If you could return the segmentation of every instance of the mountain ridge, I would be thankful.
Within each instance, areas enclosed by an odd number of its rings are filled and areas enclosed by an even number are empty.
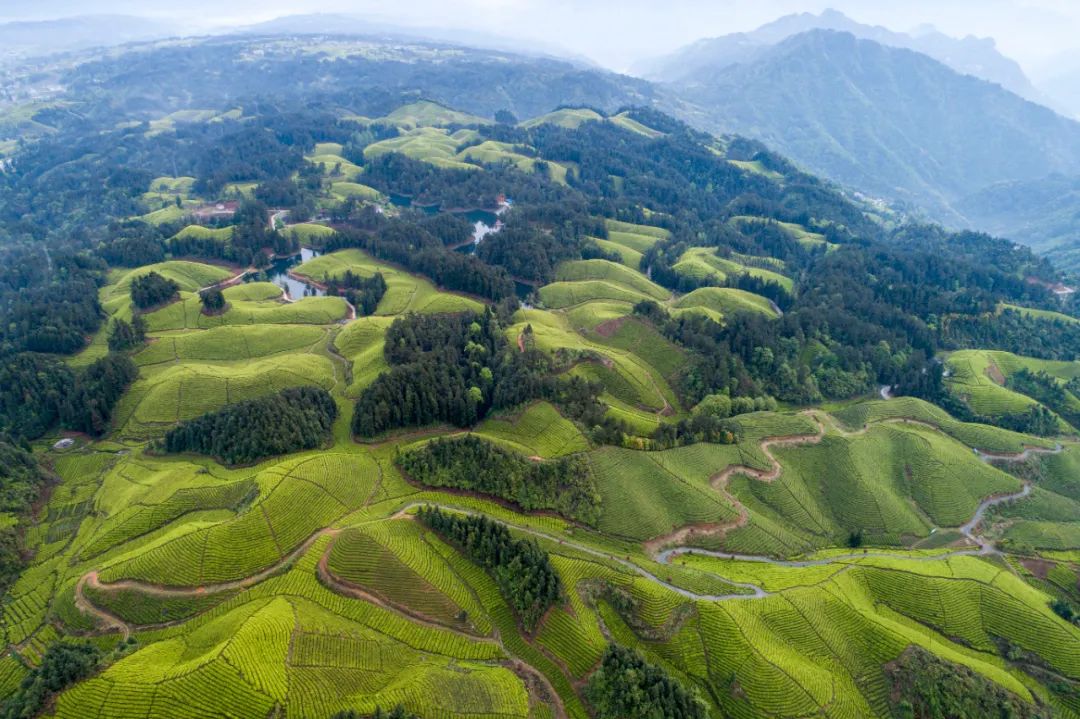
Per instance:
[[[1050,100],[1034,86],[1018,63],[999,52],[993,39],[970,36],[955,38],[944,34],[931,27],[921,29],[917,34],[897,32],[881,26],[863,24],[836,10],[828,9],[819,14],[801,13],[783,16],[752,31],[699,40],[673,53],[640,63],[636,69],[643,77],[660,82],[679,82],[706,68],[753,61],[764,51],[794,36],[813,30],[830,30],[848,33],[886,46],[909,49],[931,57],[959,72],[994,82],[1022,97],[1043,104],[1049,104]]]
[[[972,222],[954,206],[960,199],[999,182],[1036,180],[1056,172],[1069,175],[1080,171],[1080,124],[986,81],[960,74],[932,58],[908,49],[888,47],[841,32],[816,30],[792,37],[763,53],[755,62],[708,72],[680,84],[675,90],[685,98],[693,97],[699,109],[693,121],[711,131],[743,133],[768,144],[811,169],[851,187],[926,208],[933,218],[961,227]]]

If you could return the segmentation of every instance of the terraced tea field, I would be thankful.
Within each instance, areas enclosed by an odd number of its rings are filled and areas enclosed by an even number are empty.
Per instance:
[[[532,348],[550,355],[557,374],[594,381],[584,411],[552,390],[459,429],[436,423],[393,431],[362,444],[349,433],[356,400],[387,369],[387,329],[401,315],[479,311],[483,304],[351,248],[320,255],[292,270],[312,282],[382,273],[389,287],[372,316],[362,317],[342,297],[307,297],[290,303],[271,282],[241,282],[240,269],[177,260],[111,273],[99,296],[109,318],[132,319],[131,283],[152,270],[178,283],[179,297],[145,313],[149,341],[131,355],[140,373],[116,406],[108,436],[56,450],[51,439],[35,448],[58,478],[23,534],[29,562],[0,609],[8,655],[0,664],[0,695],[11,694],[56,639],[83,637],[106,653],[100,668],[64,691],[45,710],[54,717],[325,717],[395,707],[436,719],[586,719],[593,714],[584,689],[612,641],[634,649],[707,703],[709,717],[892,717],[896,690],[883,668],[916,645],[1064,718],[1080,716],[1080,628],[1052,608],[1052,599],[1071,595],[1080,571],[1080,444],[961,422],[930,403],[906,397],[735,415],[707,436],[696,402],[709,365],[634,307],[647,300],[674,317],[702,314],[722,325],[744,312],[782,323],[780,310],[763,296],[725,286],[677,294],[653,282],[641,259],[672,234],[662,227],[607,219],[591,241],[619,258],[561,262],[526,305],[499,309],[506,344],[472,342],[485,331],[477,320],[460,371],[475,372],[469,400],[478,403]],[[290,387],[321,386],[341,410],[309,449],[230,467],[196,454],[167,454],[161,438],[180,422]],[[400,127],[400,135],[366,145],[366,158],[397,152],[442,168],[470,168],[482,179],[503,162],[531,174],[538,168],[535,149],[478,136],[479,118],[420,101],[379,120]],[[996,351],[951,354],[949,385],[983,415],[1024,410],[1034,402],[997,382],[1026,367],[1065,381],[1080,375],[1077,363],[1039,361]],[[482,445],[508,462],[517,493],[432,489],[408,457],[451,444]],[[792,290],[802,264],[684,245],[674,270],[698,281],[751,275]],[[384,204],[340,141],[307,148],[319,210],[345,197]],[[510,537],[515,559],[480,559],[473,535],[451,536],[424,508],[497,523],[486,537]],[[560,591],[534,624],[512,586],[533,569],[521,557],[544,557]],[[651,140],[662,135],[625,112],[607,119],[591,110],[564,109],[522,125],[609,123]],[[584,496],[589,513],[526,501],[545,472],[562,472],[562,496]],[[193,185],[184,178],[157,178],[148,199],[189,198]],[[780,230],[807,247],[833,248],[808,224],[777,223]],[[307,245],[324,242],[332,229],[302,222],[282,229]],[[222,283],[227,308],[218,314],[204,314],[198,291]],[[561,193],[573,189],[575,164],[547,166]],[[227,243],[232,232],[192,226],[180,235]],[[637,206],[618,214],[676,227],[674,221]],[[749,396],[733,363],[720,391]],[[73,367],[104,355],[104,329]],[[434,437],[467,435],[484,442],[433,443]],[[770,176],[761,162],[738,162],[745,171]],[[730,221],[744,226],[770,220],[746,216]],[[492,346],[502,362],[481,365]]]
[[[756,313],[772,318],[778,317],[777,311],[766,298],[743,290],[723,287],[703,287],[688,294],[678,300],[674,305],[675,313],[700,313],[721,324],[725,315],[739,313]]]
[[[794,283],[790,278],[771,269],[743,263],[753,263],[776,267],[776,261],[768,262],[766,258],[745,257],[741,263],[738,259],[718,256],[714,248],[690,248],[681,257],[673,269],[679,273],[698,280],[713,278],[722,281],[729,277],[747,274],[768,282],[774,282],[791,293]]]
[[[861,526],[872,543],[926,529],[926,516],[952,527],[965,522],[983,497],[1016,489],[1020,482],[986,464],[948,434],[892,416],[885,401],[843,415],[847,427],[864,417],[869,429],[850,430],[826,415],[760,413],[738,417],[742,440],[738,445],[696,445],[658,452],[591,447],[585,435],[544,402],[480,424],[476,432],[530,457],[585,453],[599,483],[602,511],[597,533],[551,517],[522,515],[479,499],[415,489],[397,474],[390,447],[345,444],[230,470],[208,460],[151,456],[142,446],[124,455],[90,448],[54,459],[62,480],[32,541],[41,547],[35,568],[21,579],[3,613],[6,632],[25,657],[54,631],[50,616],[66,631],[97,630],[105,647],[129,633],[138,640],[131,653],[59,696],[54,715],[83,717],[88,708],[105,716],[273,713],[315,718],[340,709],[401,703],[413,712],[446,717],[533,716],[541,705],[557,716],[586,717],[575,683],[589,675],[610,636],[646,652],[734,716],[864,716],[887,713],[888,686],[877,669],[913,643],[966,666],[1021,695],[1067,706],[998,658],[993,638],[1002,637],[1066,678],[1080,678],[1073,646],[1080,634],[1049,611],[1041,591],[999,567],[996,558],[881,547],[863,557],[823,551],[810,565],[682,554],[664,565],[643,541],[671,534],[669,541],[720,541],[731,552],[769,535],[782,554],[784,534],[768,534],[782,524],[797,541],[835,535],[839,527]],[[567,587],[564,598],[531,635],[523,632],[489,575],[410,518],[422,502],[486,513],[541,542]],[[383,319],[375,316],[349,324],[337,340],[362,356]],[[216,339],[175,335],[184,369]],[[618,609],[587,587],[613,586],[633,598],[633,609]],[[276,338],[244,328],[265,344],[267,358],[302,356],[290,348],[274,353]],[[625,322],[626,331],[603,339],[632,348],[643,330]],[[916,402],[895,411],[945,421]],[[959,436],[979,433],[955,422],[947,430]],[[75,527],[50,545],[53,527]],[[525,311],[539,329],[544,313]],[[740,691],[716,691],[734,680]]]
[[[360,250],[350,249],[319,256],[307,262],[295,270],[297,274],[322,282],[332,277],[341,277],[347,270],[366,278],[378,272],[383,274],[387,284],[387,291],[376,311],[376,315],[383,316],[399,315],[408,312],[431,313],[448,313],[479,310],[482,305],[473,299],[438,290],[428,280],[376,261]]]

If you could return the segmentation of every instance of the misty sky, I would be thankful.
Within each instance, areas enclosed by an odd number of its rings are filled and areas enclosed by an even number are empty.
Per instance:
[[[1030,74],[1035,74],[1058,54],[1080,55],[1080,0],[663,0],[415,0],[390,4],[382,0],[193,0],[162,2],[143,0],[0,0],[0,20],[39,19],[64,15],[115,12],[181,19],[204,30],[223,25],[250,24],[282,15],[315,12],[339,12],[374,17],[399,24],[468,28],[504,35],[538,39],[588,57],[612,69],[625,70],[635,59],[663,53],[699,38],[749,30],[785,14],[835,7],[857,20],[904,32],[927,22],[955,37],[970,34],[995,37],[1004,53],[1019,61]]]

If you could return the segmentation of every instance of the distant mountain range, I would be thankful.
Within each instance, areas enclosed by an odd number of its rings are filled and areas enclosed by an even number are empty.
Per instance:
[[[897,45],[916,38],[856,24],[838,13],[790,16],[752,33],[702,41],[651,64],[643,73],[682,100],[681,115],[701,128],[720,133],[734,132],[758,139],[814,171],[850,187],[890,200],[907,210],[956,227],[986,230],[1036,247],[1072,270],[1080,267],[1080,124],[1007,88],[1032,96],[1032,87],[1018,67],[995,51],[992,41],[954,41],[939,34],[923,34],[920,46],[950,57],[948,65],[926,53]],[[821,23],[852,28],[859,34],[819,29],[789,35],[795,30]]]
[[[314,13],[283,16],[269,21],[238,28],[230,28],[222,31],[232,34],[279,35],[302,34],[345,35],[373,35],[394,36],[413,40],[422,39],[486,49],[562,58],[586,66],[596,66],[593,62],[555,43],[545,43],[483,32],[467,28],[427,27],[409,26],[354,15],[325,13]]]
[[[177,29],[172,25],[143,18],[124,15],[89,15],[52,20],[0,23],[0,54],[11,56],[32,56],[162,38],[177,34]]]
[[[961,39],[950,37],[927,25],[910,34],[860,23],[835,10],[826,10],[818,15],[807,13],[788,15],[753,31],[700,40],[670,55],[645,61],[634,69],[636,74],[651,80],[663,82],[679,82],[691,79],[704,70],[714,70],[738,63],[746,63],[754,61],[774,46],[796,35],[816,30],[830,30],[842,32],[886,46],[914,50],[937,60],[959,72],[996,83],[1022,97],[1045,104],[1050,100],[1034,87],[1017,62],[999,53],[994,39],[969,36]]]
[[[706,68],[670,86],[696,108],[695,123],[715,132],[736,132],[755,137],[811,168],[851,187],[926,208],[936,218],[963,225],[967,218],[954,207],[960,199],[998,182],[1039,179],[1053,173],[1080,173],[1080,125],[991,83],[956,72],[926,55],[858,39],[847,33],[817,30],[794,36],[756,54],[753,62]]]
[[[199,89],[206,107],[218,107],[275,87],[280,97],[327,80],[314,55],[298,74],[271,60],[279,52],[284,59],[304,44],[287,37],[312,34],[404,38],[391,45],[403,60],[391,66],[357,54],[335,69],[334,94],[392,87],[488,116],[505,108],[525,118],[564,105],[592,105],[610,112],[627,105],[652,105],[717,134],[736,133],[758,139],[818,174],[948,225],[986,230],[1036,247],[1072,269],[1080,264],[1080,124],[1030,100],[1041,98],[1017,64],[999,53],[992,40],[956,39],[928,30],[905,34],[865,25],[832,11],[817,15],[791,15],[751,32],[704,40],[639,69],[651,82],[602,71],[578,59],[558,60],[559,48],[532,46],[477,32],[399,26],[342,15],[296,15],[231,31],[235,36],[207,40],[204,51],[193,52],[179,46],[165,51],[171,65],[124,73],[124,83],[107,89],[116,103],[137,102],[164,114],[180,108],[164,76],[194,71],[215,79]],[[135,18],[115,16],[0,25],[0,54],[13,47],[67,49],[175,34],[178,29]],[[278,36],[262,64],[224,75],[206,73],[205,62],[232,63],[242,47],[235,37]],[[439,65],[420,67],[409,60],[432,41],[461,49]],[[96,73],[76,70],[67,80],[100,89]],[[1062,84],[1069,83],[1068,66],[1062,63]]]
[[[0,57],[28,57],[186,35],[333,35],[394,37],[410,40],[428,40],[465,46],[566,59],[582,66],[595,66],[591,61],[556,44],[520,39],[463,28],[415,27],[352,15],[315,13],[283,16],[269,21],[238,27],[170,23],[128,15],[78,15],[61,19],[0,23]]]

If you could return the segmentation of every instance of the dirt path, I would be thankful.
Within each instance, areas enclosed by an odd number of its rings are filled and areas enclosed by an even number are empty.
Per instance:
[[[413,622],[438,630],[447,631],[471,640],[489,643],[497,643],[496,638],[470,633],[442,623],[430,617],[413,611],[409,608],[387,600],[357,585],[339,578],[329,569],[328,562],[333,545],[332,543],[320,557],[317,566],[317,577],[326,587],[339,594],[364,601],[401,615]]]
[[[727,468],[711,479],[711,484],[738,508],[739,516],[732,522],[689,526],[645,543],[645,551],[662,563],[669,563],[672,558],[690,552],[698,554],[791,567],[821,566],[829,563],[863,557],[913,558],[909,555],[891,552],[855,553],[818,560],[778,560],[768,556],[718,552],[679,545],[691,537],[704,536],[723,536],[732,529],[744,526],[749,519],[745,506],[726,489],[731,477],[738,474],[766,482],[772,482],[782,474],[782,467],[771,451],[771,447],[821,443],[827,430],[818,412],[810,409],[802,414],[810,417],[818,424],[819,432],[814,435],[762,439],[760,447],[772,465],[768,471],[738,465]],[[1028,497],[1032,490],[1031,484],[1025,482],[1019,492],[987,497],[978,506],[971,520],[958,529],[967,539],[977,545],[977,549],[961,550],[919,559],[941,559],[953,556],[1002,554],[987,540],[975,532],[990,507]],[[984,461],[1022,462],[1037,454],[1057,454],[1064,450],[1059,442],[1054,448],[1028,447],[1017,453],[988,453],[973,447],[974,453]],[[924,427],[940,432],[940,428],[927,422],[904,418],[892,418],[870,423],[855,431],[843,431],[832,417],[826,415],[833,430],[845,438],[865,435],[876,424],[903,424]]]
[[[503,524],[514,530],[533,537],[549,541],[620,565],[645,578],[689,599],[716,601],[722,601],[732,599],[745,599],[767,595],[761,589],[753,585],[740,583],[727,580],[729,584],[748,590],[749,593],[737,593],[721,595],[700,594],[669,583],[627,558],[596,549],[592,547],[527,526],[499,520]],[[478,511],[450,505],[446,505],[435,502],[412,502],[402,507],[391,519],[409,518],[411,510],[423,507],[435,507],[470,516],[483,515]]]
[[[259,583],[272,576],[303,554],[319,539],[324,536],[336,536],[341,530],[326,528],[313,534],[299,546],[284,556],[276,563],[253,575],[240,579],[226,582],[195,587],[171,587],[134,580],[122,580],[111,583],[102,583],[96,570],[89,572],[82,576],[76,586],[75,593],[76,606],[86,614],[96,617],[108,626],[118,628],[126,638],[130,633],[131,627],[127,622],[93,604],[85,595],[86,585],[101,591],[118,590],[133,590],[150,596],[166,598],[185,598],[210,595],[235,590],[245,589]]]
[[[236,270],[233,275],[226,279],[199,289],[196,293],[201,293],[207,290],[216,288],[223,290],[229,287],[239,284],[250,272],[254,271],[254,268],[249,267]]]
[[[277,221],[281,218],[283,227],[285,226],[284,219],[290,212],[287,210],[279,210],[272,213],[269,220],[268,228],[271,233],[277,230]]]
[[[812,418],[818,424],[818,432],[814,434],[771,437],[761,440],[759,447],[770,463],[769,470],[762,470],[744,465],[730,465],[710,479],[711,486],[719,492],[736,508],[738,515],[736,519],[725,523],[710,523],[691,525],[679,529],[669,534],[648,541],[644,544],[645,552],[651,556],[658,556],[664,547],[684,542],[691,537],[723,537],[731,530],[745,526],[749,520],[749,515],[745,505],[726,489],[732,477],[739,475],[767,483],[771,483],[781,476],[783,467],[771,451],[773,447],[786,447],[819,444],[823,439],[826,432],[825,426],[815,414],[807,411],[804,415]]]
[[[771,466],[764,470],[742,465],[729,466],[709,480],[737,509],[738,517],[730,522],[688,526],[645,543],[646,553],[663,565],[680,555],[690,553],[790,567],[817,566],[869,557],[901,558],[922,561],[933,561],[955,556],[983,556],[1001,553],[976,531],[990,507],[1024,498],[1032,492],[1031,483],[1025,483],[1020,491],[986,498],[980,503],[971,519],[958,530],[977,547],[940,554],[916,557],[900,552],[861,552],[813,560],[779,560],[768,556],[725,553],[678,545],[691,537],[723,535],[732,529],[743,526],[749,521],[748,510],[727,488],[732,476],[741,475],[764,482],[773,482],[781,476],[783,467],[773,452],[774,448],[819,444],[828,430],[818,412],[810,410],[803,413],[817,424],[819,430],[813,434],[770,437],[761,440],[759,447]],[[85,588],[89,586],[99,590],[124,589],[159,597],[191,597],[249,588],[272,576],[306,552],[323,536],[336,536],[341,530],[326,528],[315,533],[276,563],[249,577],[200,587],[170,587],[133,580],[102,584],[96,570],[82,575],[75,589],[75,606],[107,628],[116,629],[127,639],[133,627],[116,615],[95,605],[86,597]],[[761,598],[770,594],[757,585],[724,580],[746,592],[720,595],[700,594],[665,581],[629,558],[617,555],[527,526],[503,522],[514,530],[617,564],[690,600],[725,601]],[[411,620],[461,634],[480,641],[501,641],[497,638],[489,640],[446,626],[386,601],[333,575],[326,566],[329,547],[318,562],[318,576],[332,591],[376,604],[405,616]],[[1013,454],[975,451],[984,461],[1023,461],[1035,454],[1054,454],[1064,450],[1059,443],[1054,449],[1030,447]],[[851,432],[843,431],[830,416],[828,420],[838,434],[850,437],[866,434],[873,424],[913,424],[941,431],[935,426],[916,420],[893,418],[870,424]],[[474,516],[478,511],[438,503],[414,502],[405,505],[390,517],[390,521],[410,517],[409,511],[422,506],[434,506]],[[545,677],[533,674],[556,697]]]
[[[75,605],[83,614],[95,619],[106,627],[115,629],[120,632],[122,640],[126,641],[131,636],[131,626],[123,620],[111,613],[96,606],[85,597],[84,588],[87,583],[91,583],[95,586],[100,586],[97,571],[92,571],[80,578],[75,589]]]

